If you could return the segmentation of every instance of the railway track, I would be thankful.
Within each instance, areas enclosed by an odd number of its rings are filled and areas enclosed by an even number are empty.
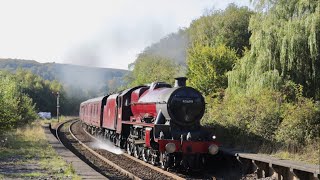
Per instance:
[[[117,155],[102,149],[97,149],[92,147],[94,141],[98,141],[93,136],[89,136],[81,127],[79,122],[78,124],[76,120],[63,123],[57,127],[56,135],[60,142],[63,143],[66,147],[72,151],[78,156],[82,157],[88,163],[105,176],[110,179],[185,179],[169,172],[164,171],[159,168],[152,168],[149,164],[147,165],[136,160],[131,157],[126,156],[126,154]]]
[[[282,161],[278,161],[268,158],[263,158],[259,155],[251,155],[249,154],[228,152],[223,155],[225,159],[217,161],[216,165],[207,167],[207,171],[196,174],[192,174],[176,172],[169,172],[165,171],[160,168],[144,162],[125,153],[119,154],[115,154],[105,150],[94,147],[94,144],[100,144],[105,143],[84,130],[78,120],[71,120],[73,121],[66,122],[57,127],[56,135],[60,142],[64,144],[69,149],[84,161],[93,167],[107,178],[112,179],[255,179],[259,178],[266,179],[270,178],[273,179],[310,179],[315,180],[319,179],[319,168],[318,170],[313,167],[303,166],[299,166]]]
[[[177,180],[181,180],[189,178],[196,178],[194,177],[187,177],[187,176],[183,174],[173,173],[166,171],[156,166],[152,165],[134,157],[129,155],[130,154],[124,153],[122,155],[129,159],[130,159],[145,166],[158,172],[168,176],[172,178]],[[84,130],[85,133],[93,139],[98,142],[103,143],[101,140],[92,135],[86,131]],[[210,177],[206,175],[207,176],[200,179],[212,179],[210,175]],[[199,178],[198,176],[197,178]]]
[[[221,164],[220,162],[219,162],[215,164],[221,167],[217,168],[214,168],[218,171],[212,171],[212,166],[208,167],[208,171],[194,172],[176,171],[174,170],[170,172],[166,171],[161,168],[157,166],[152,165],[134,157],[126,153],[124,153],[120,155],[125,157],[121,158],[121,160],[115,160],[119,163],[122,162],[126,162],[130,159],[132,161],[136,162],[135,164],[144,168],[149,168],[157,172],[167,176],[171,179],[178,179],[176,180],[189,179],[189,180],[198,179],[240,179],[241,175],[237,170],[233,168],[229,168],[229,165],[226,165],[226,163]],[[87,132],[84,128],[81,127],[79,122],[79,126],[75,128],[78,129],[82,129],[85,134],[96,142],[99,143],[105,144],[106,143],[96,137]],[[115,156],[113,153],[108,153],[108,155]],[[100,149],[95,151],[100,152]],[[155,178],[150,178],[150,179],[154,179]],[[228,161],[228,163],[230,162],[232,161]],[[157,175],[156,179],[158,179]],[[163,179],[162,177],[159,179]]]
[[[111,166],[88,151],[80,144],[74,139],[73,138],[69,130],[70,125],[77,120],[71,120],[59,124],[56,128],[55,134],[57,138],[63,145],[77,156],[83,161],[108,179],[132,179],[124,174],[119,170]]]

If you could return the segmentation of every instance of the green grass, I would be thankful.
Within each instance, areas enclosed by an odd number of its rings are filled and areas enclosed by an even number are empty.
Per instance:
[[[57,124],[68,120],[78,118],[75,116],[60,116],[59,118],[59,122],[56,118],[49,119],[45,119],[39,120],[42,125],[49,124],[51,124],[51,127],[55,127],[56,124],[57,126]]]
[[[75,173],[72,165],[66,163],[55,151],[48,143],[46,139],[44,131],[40,125],[44,122],[37,121],[22,128],[19,128],[13,132],[6,133],[5,135],[8,139],[5,145],[0,147],[0,157],[1,161],[7,161],[4,159],[14,158],[18,161],[14,161],[14,165],[25,165],[34,164],[40,167],[41,172],[35,171],[35,172],[10,175],[15,177],[14,178],[41,177],[45,177],[52,176],[55,178],[62,179],[68,177],[73,177],[73,179],[80,179]],[[0,179],[6,177],[6,175],[1,175]]]
[[[300,161],[311,164],[318,164],[320,163],[320,159],[319,155],[320,153],[319,146],[319,142],[314,144],[305,146],[301,152],[297,153],[293,153],[285,149],[282,149],[278,151],[271,155],[278,158],[283,159],[291,160]]]

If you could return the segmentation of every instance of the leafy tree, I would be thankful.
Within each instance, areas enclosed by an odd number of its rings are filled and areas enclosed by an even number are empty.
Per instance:
[[[178,65],[170,59],[158,56],[146,54],[140,54],[134,64],[134,68],[132,72],[132,73],[128,75],[133,77],[130,79],[132,79],[131,86],[144,84],[156,81],[164,81],[169,83],[173,83],[174,82],[174,78],[178,76],[181,76],[182,70],[180,66],[176,66]]]
[[[41,111],[50,112],[54,115],[56,114],[56,93],[60,91],[63,92],[62,85],[57,81],[56,80],[52,81],[45,80],[43,79],[39,76],[34,74],[30,71],[19,69],[18,69],[15,76],[14,76],[16,80],[19,84],[21,88],[21,92],[22,92],[28,95],[33,101],[34,104],[35,102],[35,107],[37,111]],[[63,94],[65,93],[60,93]]]
[[[249,38],[251,34],[248,30],[248,27],[250,16],[254,13],[246,7],[238,7],[234,4],[230,4],[224,11],[220,10],[210,12],[208,15],[203,16],[199,19],[193,21],[187,31],[189,35],[190,41],[192,46],[200,45],[213,47],[218,45],[223,44],[236,50],[238,55],[242,55],[242,51],[247,47],[249,47]]]
[[[190,86],[194,87],[202,92],[206,95],[211,95],[219,91],[219,90],[227,88],[227,79],[226,72],[232,69],[232,67],[235,62],[237,58],[236,52],[229,48],[224,45],[220,45],[215,47],[203,46],[196,46],[190,49],[188,56],[188,75]]]
[[[18,109],[18,105],[17,103],[18,99],[16,95],[17,95],[17,85],[12,81],[10,77],[6,76],[1,72],[0,72],[1,77],[0,92],[0,132],[6,129],[13,127],[15,122],[20,118],[19,114],[17,113]]]
[[[300,0],[288,1],[284,0],[270,1],[261,0],[256,2],[259,8],[263,10],[255,15],[251,18],[249,28],[252,33],[250,40],[251,44],[251,50],[235,67],[233,71],[229,73],[229,87],[236,91],[243,90],[247,92],[251,92],[265,87],[279,89],[286,81],[291,80],[297,84],[301,84],[304,88],[304,95],[308,97],[312,97],[316,99],[320,99],[320,75],[319,71],[320,67],[320,48],[319,44],[320,40],[320,5],[319,1],[309,0]]]
[[[248,30],[249,19],[252,13],[247,7],[238,7],[231,3],[224,11],[219,10],[211,12],[197,20],[193,21],[188,31],[191,46],[189,48],[187,57],[188,71],[188,75],[190,84],[201,91],[206,95],[213,95],[220,91],[222,91],[227,87],[228,83],[226,73],[231,70],[238,56],[242,56],[244,49],[249,46],[249,41],[250,33]]]
[[[35,119],[36,117],[34,106],[31,99],[25,94],[21,92],[20,84],[16,80],[15,82],[15,77],[11,74],[7,72],[0,71],[0,76],[1,80],[0,85],[0,134],[4,131],[17,126],[28,122]]]

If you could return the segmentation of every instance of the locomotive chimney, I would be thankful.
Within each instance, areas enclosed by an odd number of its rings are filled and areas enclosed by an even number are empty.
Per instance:
[[[186,86],[186,82],[187,78],[185,77],[178,77],[176,78],[175,79],[175,86],[173,87],[185,87]]]

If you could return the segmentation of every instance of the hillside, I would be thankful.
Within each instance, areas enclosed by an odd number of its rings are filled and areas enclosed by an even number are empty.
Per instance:
[[[30,60],[6,59],[0,59],[0,69],[7,70],[11,72],[15,72],[19,68],[29,70],[47,80],[57,80],[64,85],[66,91],[70,93],[70,89],[81,88],[81,91],[89,91],[93,94],[96,93],[101,94],[106,93],[113,90],[121,85],[123,76],[129,71],[124,70],[108,68],[88,67],[80,66],[76,65],[53,63],[40,63],[36,61]]]

